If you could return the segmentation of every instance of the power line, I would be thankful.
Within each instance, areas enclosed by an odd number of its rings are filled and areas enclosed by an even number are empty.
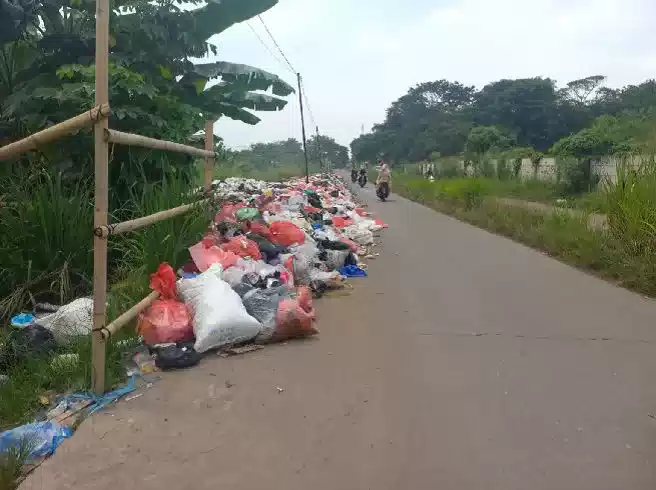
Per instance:
[[[275,61],[279,63],[286,68],[285,64],[273,51],[269,46],[270,45],[266,44],[262,38],[253,27],[250,23],[251,22],[247,22],[248,26],[259,41],[265,48],[269,53]]]
[[[294,73],[298,73],[289,60],[283,51],[270,30],[264,21],[260,14],[258,18],[263,25],[269,36],[280,53],[290,68]]]

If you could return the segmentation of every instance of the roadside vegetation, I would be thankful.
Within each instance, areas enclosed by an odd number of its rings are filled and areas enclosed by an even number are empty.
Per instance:
[[[93,141],[91,131],[84,131],[11,161],[0,162],[0,431],[31,420],[53,394],[90,388],[90,341],[85,338],[42,355],[26,350],[9,326],[11,315],[32,310],[37,302],[61,305],[92,293]],[[168,1],[136,2],[126,1],[110,14],[110,99],[112,110],[109,127],[162,139],[202,146],[204,120],[228,117],[253,125],[260,120],[253,112],[282,110],[294,88],[276,75],[252,67],[204,58],[217,55],[217,47],[207,40],[236,23],[252,17],[274,6],[278,0],[232,0],[196,4],[196,8],[180,7]],[[94,104],[94,75],[95,1],[85,0],[78,2],[17,0],[0,6],[0,146],[74,116]],[[109,285],[108,318],[113,319],[149,293],[149,276],[162,261],[180,267],[188,257],[187,248],[198,241],[206,231],[213,210],[199,205],[194,211],[125,236],[113,237],[109,244]],[[110,210],[112,222],[131,219],[194,201],[192,190],[200,185],[199,162],[186,155],[114,146],[110,148]],[[260,178],[275,179],[301,174],[303,167],[297,164],[298,150],[292,160],[257,159],[262,145],[254,145],[249,151],[233,152],[225,148],[220,137],[215,135],[217,162],[216,176],[247,175]],[[134,329],[127,327],[111,340],[107,350],[107,383],[109,390],[125,381],[124,357],[126,349],[136,342]],[[348,152],[329,138],[313,138],[312,157],[341,161]],[[21,454],[0,456],[0,483],[11,471]],[[56,362],[61,353],[68,362]]]

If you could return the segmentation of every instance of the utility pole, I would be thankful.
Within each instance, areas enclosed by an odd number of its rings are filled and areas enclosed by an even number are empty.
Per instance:
[[[319,129],[317,125],[316,128],[316,137],[317,153],[321,172],[324,172],[323,164],[322,160],[320,143],[319,136]]]
[[[300,73],[297,73],[298,88],[299,94],[300,114],[301,116],[302,130],[303,146],[305,162],[305,176],[306,184],[309,183],[309,167],[308,160],[307,147],[305,127],[304,118],[303,101],[301,81],[301,77]]]

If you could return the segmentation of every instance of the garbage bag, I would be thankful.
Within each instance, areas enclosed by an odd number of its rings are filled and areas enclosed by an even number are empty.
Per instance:
[[[244,269],[236,265],[227,269],[223,271],[222,275],[222,279],[232,286],[234,288],[236,284],[241,283],[243,278],[246,273]]]
[[[28,358],[45,356],[55,350],[57,346],[53,335],[51,331],[40,325],[37,324],[28,326],[19,330],[15,330],[11,331],[4,344],[0,344],[0,372],[6,371],[12,367]]]
[[[348,257],[351,253],[350,249],[347,248],[346,250],[325,250],[326,256],[325,260],[327,267],[331,270],[335,270],[339,269],[344,266]]]
[[[243,236],[236,236],[221,247],[226,251],[231,252],[236,255],[245,258],[251,258],[255,260],[262,260],[262,255],[257,244],[253,241]]]
[[[214,266],[194,279],[183,279],[178,281],[178,291],[191,310],[193,317],[193,328],[196,338],[194,346],[195,350],[200,353],[213,349],[250,340],[256,337],[262,328],[259,322],[247,313],[238,294],[232,290],[229,284],[219,277],[221,273],[220,267]]]
[[[151,306],[144,312],[140,314],[137,327],[137,333],[143,337],[145,343],[149,345],[187,341],[192,340],[194,336],[190,313],[187,307],[184,303],[174,299],[167,299],[165,300],[155,300]]]
[[[244,295],[244,304],[248,311],[262,323],[263,328],[256,338],[256,343],[272,343],[315,334],[319,331],[312,325],[316,317],[312,304],[311,291],[306,287],[301,287],[294,291],[284,286],[265,290],[252,290]]]
[[[150,286],[152,290],[157,291],[160,295],[160,299],[155,300],[150,307],[140,314],[137,327],[137,333],[143,337],[145,343],[151,345],[155,344],[185,341],[193,339],[193,331],[190,314],[186,305],[176,299],[176,275],[169,263],[162,263],[156,272],[151,275]]]
[[[271,242],[271,233],[268,226],[262,222],[256,221],[252,221],[254,222],[250,222],[247,231],[257,234],[265,238]]]
[[[260,211],[256,208],[243,207],[239,209],[235,212],[235,216],[238,221],[254,221],[261,218]]]
[[[256,233],[251,232],[246,235],[248,239],[254,241],[257,245],[265,261],[268,262],[278,257],[283,250],[283,247],[275,245],[265,237],[260,235]]]
[[[219,212],[214,219],[215,223],[226,222],[233,222],[233,223],[237,221],[236,214],[237,211],[242,208],[245,207],[245,203],[232,204],[234,203],[225,203]]]
[[[276,318],[279,303],[284,299],[291,298],[290,291],[286,286],[275,287],[277,288],[263,289],[252,289],[243,295],[243,302],[247,312],[259,321],[263,328],[256,339],[267,338],[272,338],[276,325]]]
[[[340,228],[342,228],[353,225],[353,220],[349,218],[346,218],[338,216],[333,216],[332,219],[332,223],[335,227]]]
[[[320,242],[320,244],[324,249],[329,250],[351,250],[351,245],[343,241],[334,241],[326,239]],[[355,245],[357,250],[357,245]]]
[[[212,245],[207,248],[203,242],[200,242],[188,249],[194,263],[200,272],[205,272],[212,264],[220,264],[225,270],[235,265],[239,259],[239,256],[230,251],[226,251],[216,245]]]
[[[348,238],[354,241],[360,245],[371,245],[374,241],[373,233],[369,230],[355,225],[353,225],[344,229],[344,235]]]
[[[157,347],[152,350],[155,358],[155,363],[157,367],[163,370],[176,369],[181,369],[197,365],[201,361],[201,356],[194,348],[192,343],[177,343],[174,345],[169,345],[161,347]]]
[[[54,313],[38,320],[37,323],[47,329],[52,333],[57,344],[64,345],[68,344],[77,337],[89,335],[92,331],[93,305],[93,300],[89,298],[79,298],[60,308]]]
[[[72,436],[72,429],[53,421],[48,422],[40,422],[32,423],[17,427],[0,433],[0,454],[12,449],[20,449],[25,448],[30,451],[27,458],[28,462],[33,462],[39,459],[53,454],[62,441]]]
[[[289,271],[290,271],[294,279],[294,283],[300,285],[309,285],[312,280],[310,274],[312,267],[312,261],[304,255],[298,254],[299,255],[294,254],[287,257],[284,262],[284,267]]]
[[[358,266],[356,265],[348,265],[339,269],[340,275],[347,277],[367,277],[367,272]]]
[[[312,294],[308,287],[301,287],[297,289],[296,298],[284,299],[279,303],[276,319],[276,328],[272,337],[266,340],[260,336],[259,341],[268,343],[285,341],[290,339],[314,335],[319,332],[314,325],[316,314],[312,304]]]
[[[271,241],[275,244],[287,247],[297,244],[303,244],[305,241],[305,233],[297,226],[293,223],[288,221],[275,221],[269,227],[271,234]]]

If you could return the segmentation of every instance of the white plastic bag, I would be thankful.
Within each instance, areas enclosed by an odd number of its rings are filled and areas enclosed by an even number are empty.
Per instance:
[[[371,245],[374,241],[374,237],[372,232],[367,229],[362,228],[356,225],[348,226],[344,231],[344,235],[348,238],[354,241],[360,245]]]
[[[220,278],[221,269],[212,267],[194,279],[183,279],[177,282],[178,292],[191,310],[193,317],[193,327],[196,338],[194,349],[200,353],[225,346],[248,341],[256,337],[260,332],[262,328],[261,324],[247,312],[238,294],[232,290],[229,284]]]
[[[69,343],[76,337],[89,335],[92,331],[93,313],[93,300],[89,298],[79,298],[59,308],[57,312],[37,320],[37,324],[41,325],[50,331],[53,335],[57,344],[61,345],[65,345]]]

